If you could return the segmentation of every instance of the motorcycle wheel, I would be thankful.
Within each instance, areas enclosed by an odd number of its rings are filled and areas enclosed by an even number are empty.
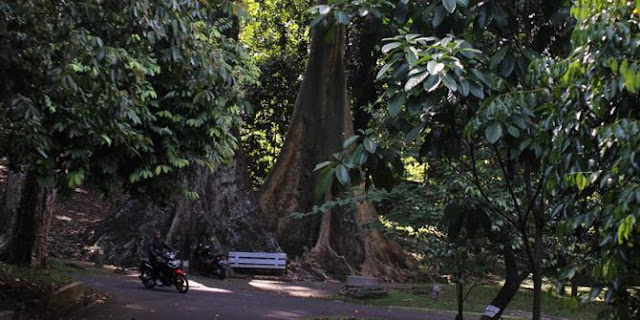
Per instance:
[[[223,267],[219,266],[218,266],[217,274],[217,278],[221,280],[224,280],[226,277],[226,271]]]
[[[143,284],[146,288],[151,289],[156,285],[154,278],[152,274],[152,270],[148,269],[144,269],[141,273],[140,278]]]
[[[188,289],[189,289],[189,285],[187,277],[184,275],[177,275],[175,279],[175,285],[177,290],[181,293],[187,293]]]

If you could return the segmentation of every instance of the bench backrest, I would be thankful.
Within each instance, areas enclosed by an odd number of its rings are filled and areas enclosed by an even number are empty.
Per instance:
[[[232,251],[228,253],[228,260],[231,267],[236,268],[248,268],[271,269],[286,269],[287,261],[287,257],[286,253],[249,252],[238,252]]]

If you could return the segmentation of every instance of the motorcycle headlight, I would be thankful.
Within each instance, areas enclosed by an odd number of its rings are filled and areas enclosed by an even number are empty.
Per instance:
[[[168,263],[169,266],[173,268],[177,268],[180,267],[181,263],[181,261],[177,259],[173,260],[170,260]]]

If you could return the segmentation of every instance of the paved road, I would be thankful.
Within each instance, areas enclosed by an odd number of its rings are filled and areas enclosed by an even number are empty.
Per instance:
[[[250,291],[242,290],[234,291],[210,284],[206,285],[191,280],[188,294],[180,294],[173,287],[145,289],[136,277],[115,275],[78,275],[74,277],[99,291],[108,293],[113,296],[106,303],[93,305],[73,315],[70,319],[137,319],[187,319],[191,320],[202,319],[302,319],[310,317],[337,316],[362,317],[370,317],[378,319],[407,319],[450,320],[451,318],[438,315],[429,315],[421,312],[387,308],[364,306],[335,301],[301,298],[255,290]]]

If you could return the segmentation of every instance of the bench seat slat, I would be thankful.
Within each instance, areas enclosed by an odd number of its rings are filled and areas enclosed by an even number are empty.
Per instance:
[[[279,269],[283,270],[286,269],[287,263],[287,257],[286,253],[251,252],[237,252],[233,251],[228,253],[229,261],[230,266],[234,268],[245,268],[268,269]]]
[[[252,259],[240,258],[241,259],[236,259],[230,260],[231,265],[232,264],[243,264],[264,265],[280,265],[284,266],[286,265],[286,261],[276,260],[267,260],[263,259],[257,260]]]
[[[278,253],[256,252],[237,252],[231,251],[233,252],[229,252],[229,257],[248,258],[274,258],[287,259],[287,257],[286,253]]]

